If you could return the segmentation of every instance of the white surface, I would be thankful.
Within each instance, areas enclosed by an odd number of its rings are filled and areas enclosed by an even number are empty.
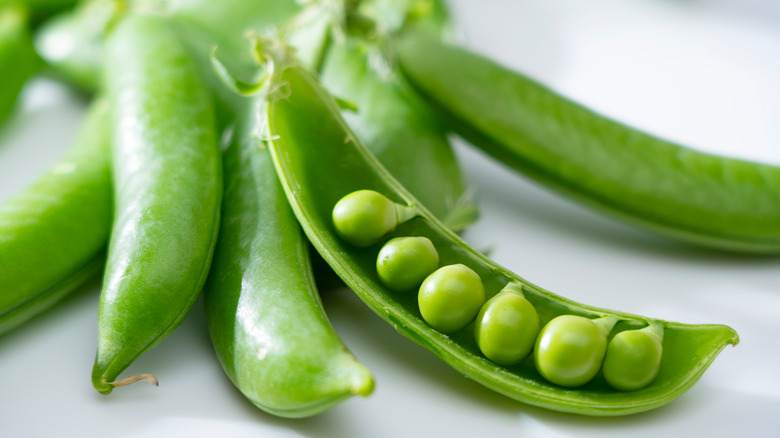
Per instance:
[[[648,413],[622,418],[591,418],[554,413],[508,400],[458,375],[432,355],[394,332],[348,291],[325,292],[324,301],[335,326],[355,355],[373,371],[378,386],[368,399],[352,399],[322,415],[304,420],[280,420],[255,409],[227,381],[211,350],[200,302],[175,334],[136,362],[126,373],[153,372],[161,379],[159,389],[139,382],[105,397],[91,389],[90,374],[96,343],[97,284],[74,294],[53,310],[0,339],[0,437],[31,436],[245,437],[550,436],[728,436],[776,436],[780,421],[780,344],[780,260],[715,253],[688,247],[606,219],[532,185],[461,144],[457,149],[470,181],[480,195],[482,218],[465,236],[477,248],[491,247],[493,258],[533,282],[580,302],[681,322],[731,324],[742,338],[738,348],[726,348],[694,388],[667,406]],[[586,1],[459,1],[453,2],[468,44],[607,114],[663,136],[712,151],[780,163],[780,86],[780,10],[773,2],[624,0]],[[26,90],[24,108],[0,132],[0,200],[8,198],[57,160],[75,133],[85,102],[50,82],[37,81]]]

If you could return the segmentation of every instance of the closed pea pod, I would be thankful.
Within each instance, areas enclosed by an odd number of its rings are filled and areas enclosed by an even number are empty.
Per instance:
[[[106,393],[126,382],[114,382],[117,376],[139,356],[159,343],[180,324],[194,303],[207,276],[217,232],[222,185],[220,157],[215,131],[210,97],[189,54],[176,35],[161,18],[131,14],[120,22],[109,37],[106,48],[106,90],[111,104],[113,133],[113,167],[116,207],[99,312],[98,347],[92,376],[93,384],[98,391]]]
[[[105,261],[105,250],[111,227],[112,201],[110,167],[110,133],[108,127],[108,109],[105,100],[96,100],[92,105],[72,147],[63,159],[29,187],[0,205],[0,305],[0,334],[10,330],[50,307],[86,281],[100,273]]]
[[[226,373],[239,390],[256,406],[275,415],[287,417],[307,417],[324,411],[352,395],[369,395],[373,388],[373,380],[368,370],[356,360],[340,340],[324,314],[312,275],[307,244],[280,186],[267,149],[263,147],[255,126],[259,109],[253,100],[248,106],[234,139],[224,153],[225,191],[219,237],[210,274],[204,290],[205,306],[209,329],[216,353]]]
[[[425,236],[436,246],[442,266],[462,264],[475,272],[483,282],[486,298],[491,298],[510,283],[522,285],[524,295],[535,308],[543,325],[562,314],[578,315],[592,319],[608,316],[618,319],[621,329],[645,327],[649,318],[584,305],[560,297],[533,284],[489,260],[446,228],[396,181],[358,141],[341,118],[336,104],[321,87],[313,76],[284,54],[266,47],[264,54],[273,60],[269,88],[273,90],[285,83],[285,95],[271,94],[266,115],[271,137],[269,144],[277,171],[294,212],[313,245],[350,288],[373,310],[401,333],[423,346],[469,378],[512,398],[554,410],[591,415],[622,415],[649,410],[669,402],[690,388],[724,347],[737,342],[737,335],[732,329],[721,325],[689,325],[663,321],[664,337],[664,352],[658,376],[647,387],[631,392],[615,391],[597,379],[576,390],[565,389],[544,380],[528,359],[515,366],[500,366],[482,355],[469,327],[445,335],[429,325],[422,318],[416,298],[393,291],[383,285],[376,271],[377,247],[355,247],[340,237],[332,222],[332,207],[345,195],[358,190],[374,190],[395,202],[416,209],[417,215],[401,224],[384,239],[402,236]]]
[[[0,71],[3,72],[0,84],[0,123],[11,113],[21,89],[26,82],[39,68],[39,61],[35,53],[27,21],[27,11],[18,4],[0,4]]]
[[[540,83],[463,49],[444,44],[420,32],[405,32],[397,41],[398,61],[406,77],[449,121],[454,130],[505,164],[574,199],[656,232],[696,244],[726,250],[762,253],[780,252],[780,171],[778,167],[699,152],[647,134],[600,115],[557,94]]]

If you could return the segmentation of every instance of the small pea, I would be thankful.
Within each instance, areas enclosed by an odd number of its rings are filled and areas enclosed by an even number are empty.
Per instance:
[[[396,204],[385,196],[373,190],[358,190],[345,196],[338,201],[333,210],[332,219],[337,232],[341,238],[356,246],[363,247],[372,245],[380,240],[385,235],[395,229],[397,225],[409,219],[416,214],[413,208]]]
[[[438,254],[433,244],[427,237],[398,237],[390,240],[383,246],[379,253],[376,264],[379,277],[383,284],[394,291],[405,291],[418,287],[427,276],[437,269],[439,261]]]
[[[539,317],[534,307],[522,294],[519,287],[510,285],[485,303],[477,316],[475,328],[475,339],[481,351],[488,359],[503,365],[512,365],[520,362],[530,354],[540,329]]]
[[[461,264],[443,266],[424,279],[419,291],[418,298],[419,307],[423,318],[430,326],[443,333],[451,333],[463,328],[473,320],[479,311],[484,301],[484,287],[478,274],[466,266]]]
[[[602,370],[605,379],[609,385],[618,390],[625,391],[631,391],[639,389],[649,384],[659,372],[662,353],[662,342],[656,332],[662,332],[662,328],[658,330],[649,329],[635,330],[626,330],[615,335],[608,345]]]
[[[550,382],[563,386],[573,387],[582,385],[588,382],[596,375],[600,368],[606,351],[608,331],[614,323],[614,319],[610,317],[593,320],[580,316],[570,315],[561,315],[551,320],[541,331],[537,339],[534,355],[534,362],[539,373]],[[603,327],[602,324],[608,325],[609,328]],[[612,321],[603,321],[608,318]]]

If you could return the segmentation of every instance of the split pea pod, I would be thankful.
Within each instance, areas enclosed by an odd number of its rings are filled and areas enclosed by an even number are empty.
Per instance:
[[[353,395],[367,396],[373,390],[373,380],[370,373],[345,347],[325,315],[314,282],[306,239],[289,206],[278,180],[268,151],[262,143],[257,125],[264,99],[255,99],[249,104],[232,142],[224,153],[225,188],[219,237],[210,274],[204,290],[206,313],[213,345],[226,373],[239,390],[257,407],[275,415],[287,417],[306,417],[322,412]]]
[[[38,70],[39,62],[34,50],[27,22],[27,12],[23,7],[13,4],[0,4],[0,72],[2,72],[2,80],[0,84],[0,121],[4,120],[11,112],[21,89],[28,79]]]
[[[649,410],[668,403],[691,387],[723,348],[739,341],[734,329],[721,325],[691,325],[655,320],[645,317],[588,306],[560,297],[535,285],[491,261],[468,245],[439,221],[393,178],[360,143],[340,116],[336,103],[309,73],[290,58],[269,49],[266,53],[274,62],[269,89],[284,91],[270,94],[266,117],[271,136],[268,142],[278,174],[294,212],[312,244],[342,279],[370,308],[404,335],[428,349],[465,376],[511,398],[553,410],[598,416],[622,415]],[[500,365],[486,358],[479,349],[471,324],[444,334],[427,323],[421,313],[417,296],[393,291],[384,285],[376,270],[377,253],[385,242],[400,236],[420,236],[430,240],[438,253],[440,266],[463,266],[460,271],[473,271],[484,287],[484,299],[490,299],[503,290],[520,290],[535,309],[542,326],[562,314],[594,320],[605,318],[610,322],[601,335],[654,325],[663,328],[663,352],[657,376],[643,388],[628,392],[614,390],[599,376],[577,388],[565,388],[545,380],[536,369],[530,357],[515,365]],[[353,245],[340,236],[331,220],[334,207],[343,196],[362,190],[376,191],[397,206],[396,221],[387,221],[392,225],[378,242],[364,246]],[[374,214],[384,214],[383,209],[373,209]]]
[[[109,35],[106,46],[105,81],[112,114],[113,177],[116,205],[99,313],[98,348],[92,376],[93,384],[98,391],[106,394],[122,383],[114,382],[118,375],[138,357],[158,344],[180,324],[194,303],[206,279],[217,235],[222,188],[221,163],[210,96],[188,51],[163,19],[144,15],[128,15]]]
[[[321,74],[324,86],[333,94],[356,104],[357,111],[344,111],[344,117],[364,144],[371,150],[388,170],[433,213],[453,228],[462,229],[471,223],[476,215],[476,210],[463,201],[465,186],[460,168],[447,138],[447,129],[421,99],[384,60],[384,55],[379,47],[369,42],[352,38],[343,42],[334,42],[329,47]]]
[[[503,163],[574,199],[628,221],[674,238],[718,249],[758,253],[780,253],[780,168],[773,166],[699,152],[636,130],[594,112],[557,94],[536,81],[463,49],[447,45],[422,33],[409,31],[399,35],[396,46],[399,64],[408,79],[450,122],[454,130]]]
[[[111,222],[112,196],[110,182],[110,133],[108,129],[108,109],[105,101],[96,100],[91,107],[72,147],[64,158],[34,183],[18,194],[0,205],[0,334],[8,331],[47,309],[87,280],[98,275],[103,266]]]

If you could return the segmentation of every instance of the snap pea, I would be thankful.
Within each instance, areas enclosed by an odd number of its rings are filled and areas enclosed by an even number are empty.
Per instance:
[[[416,297],[398,293],[385,287],[376,273],[375,261],[381,242],[369,247],[356,247],[343,240],[337,233],[331,221],[332,208],[340,198],[357,190],[374,190],[401,204],[418,210],[417,216],[399,225],[386,239],[402,236],[422,236],[430,239],[436,248],[442,265],[463,264],[476,272],[482,280],[487,298],[491,298],[509,283],[521,285],[525,296],[534,306],[543,325],[558,315],[577,315],[592,318],[611,316],[619,320],[615,331],[644,327],[653,321],[645,317],[588,306],[560,297],[533,284],[489,260],[445,227],[385,170],[357,139],[340,116],[336,103],[324,90],[313,76],[284,54],[264,45],[265,55],[273,60],[269,89],[284,91],[270,94],[266,118],[270,136],[268,142],[278,174],[294,212],[309,239],[321,255],[352,290],[375,312],[407,337],[428,349],[454,368],[476,382],[517,400],[555,410],[590,415],[621,415],[645,411],[668,403],[691,387],[723,348],[738,341],[736,331],[723,325],[691,325],[661,321],[664,332],[663,355],[658,376],[647,386],[637,391],[625,392],[613,390],[599,377],[575,390],[562,388],[543,379],[528,358],[515,366],[501,366],[483,356],[474,338],[472,326],[446,335],[429,326],[421,317]]]
[[[465,186],[459,165],[448,141],[446,128],[421,99],[388,64],[380,47],[369,42],[361,42],[356,37],[340,43],[335,42],[329,47],[321,73],[323,84],[331,93],[356,105],[358,111],[345,111],[343,115],[360,139],[395,177],[400,181],[429,209],[452,228],[459,229],[465,228],[476,219],[476,209],[468,203],[464,196]]]
[[[74,7],[78,0],[0,0],[0,9],[8,5],[20,5],[29,11],[30,18],[33,25],[37,25],[50,17]]]
[[[373,388],[373,380],[368,370],[356,360],[343,344],[325,316],[314,283],[306,240],[286,200],[267,150],[258,136],[258,107],[263,99],[251,102],[230,146],[224,152],[225,188],[220,231],[211,270],[204,291],[204,300],[209,329],[216,353],[228,377],[254,405],[272,414],[288,417],[305,417],[320,413],[352,395],[369,395]]]
[[[222,187],[221,165],[210,96],[189,53],[174,32],[161,18],[144,15],[129,15],[118,24],[107,40],[105,71],[106,89],[112,111],[113,174],[116,208],[99,311],[98,346],[92,377],[93,384],[100,393],[107,393],[128,381],[115,382],[116,377],[139,356],[159,343],[182,322],[198,295],[207,275],[217,234]]]
[[[45,310],[102,270],[111,223],[112,195],[110,185],[110,134],[107,128],[108,111],[105,101],[97,100],[91,107],[72,147],[64,158],[34,183],[18,194],[0,205],[0,305],[0,334],[7,332]]]
[[[396,46],[400,67],[410,81],[450,122],[455,131],[505,164],[568,196],[625,220],[677,239],[718,249],[762,253],[780,253],[780,168],[773,166],[699,152],[636,130],[594,112],[559,95],[535,81],[463,49],[447,45],[421,32],[409,31],[399,35]]]
[[[127,9],[126,3],[120,0],[91,0],[82,3],[74,10],[58,15],[42,25],[35,34],[35,48],[40,56],[55,75],[75,86],[82,91],[89,93],[95,93],[100,88],[103,51],[103,39],[110,24]]]
[[[28,27],[26,10],[22,6],[11,4],[0,4],[0,69],[3,73],[0,85],[0,123],[11,113],[19,93],[25,83],[38,69],[40,64],[33,47]]]

